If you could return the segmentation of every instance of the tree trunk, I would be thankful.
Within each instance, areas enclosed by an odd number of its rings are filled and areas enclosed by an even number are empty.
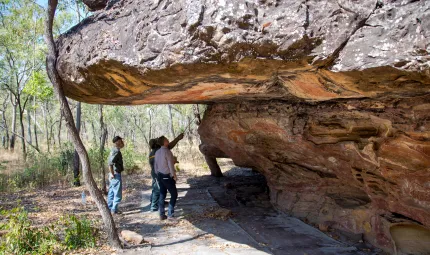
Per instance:
[[[5,132],[3,137],[2,139],[3,147],[4,149],[8,149],[9,145],[9,130],[7,123],[6,114],[7,102],[8,98],[7,97],[3,103],[2,115],[2,119]]]
[[[11,130],[12,128],[12,134],[10,140],[10,145],[9,147],[11,151],[14,151],[16,138],[15,132],[16,134],[16,112],[17,108],[16,101],[14,104],[11,100],[13,108],[12,117],[12,125]]]
[[[27,109],[27,125],[28,141],[31,145],[32,144],[32,140],[31,125],[31,118],[30,113]]]
[[[63,117],[62,113],[60,113],[60,117],[58,131],[57,137],[59,146],[60,150],[61,148],[61,135],[62,121]]]
[[[97,139],[98,141],[95,128],[94,123],[95,122],[91,121],[91,125],[93,136],[93,146],[96,146],[97,144]]]
[[[77,151],[82,162],[83,176],[88,189],[96,204],[101,214],[111,245],[116,248],[121,249],[121,245],[114,222],[106,203],[92,176],[88,154],[79,136],[79,133],[73,121],[73,116],[71,112],[61,84],[61,80],[56,69],[56,64],[57,52],[56,50],[52,32],[53,19],[55,14],[55,10],[57,5],[57,0],[48,0],[47,15],[45,29],[45,39],[48,49],[47,62],[47,71],[54,88],[54,90],[60,102],[60,106],[66,121],[66,125],[71,135],[72,141]]]
[[[50,125],[50,131],[49,135],[50,137],[50,141],[52,141],[52,143],[54,146],[55,149],[55,144],[56,144],[55,140],[54,131],[54,127],[57,122],[52,123],[52,119],[51,118]]]
[[[169,119],[169,123],[170,133],[172,137],[171,139],[174,139],[176,137],[175,134],[173,124],[172,111],[172,107],[169,103],[168,105],[168,109]]]
[[[101,130],[100,137],[100,161],[101,179],[101,189],[104,194],[107,194],[106,183],[105,163],[104,156],[105,145],[107,137],[107,130],[103,117],[103,105],[100,105],[99,108],[100,126]]]
[[[34,123],[33,127],[34,131],[34,133],[35,147],[38,149],[39,148],[38,143],[37,126],[36,115],[37,117],[36,106],[35,108],[36,104],[36,99],[37,98],[33,97],[33,107]]]
[[[47,148],[48,153],[50,153],[50,149],[49,132],[48,126],[47,113],[47,106],[48,108],[47,104],[49,103],[45,102],[44,105],[43,110],[43,114],[45,126],[45,133]]]
[[[75,150],[73,164],[74,182],[74,186],[80,186],[79,174],[80,174],[79,170],[80,164],[79,159],[79,155],[77,150]],[[78,134],[79,135],[81,128],[81,104],[82,103],[78,102],[76,112],[76,127]]]
[[[23,119],[24,118],[23,116],[24,110],[19,96],[17,102],[19,109],[19,117],[21,132],[22,151],[23,157],[26,162],[27,157],[26,148],[25,133],[25,129]]]

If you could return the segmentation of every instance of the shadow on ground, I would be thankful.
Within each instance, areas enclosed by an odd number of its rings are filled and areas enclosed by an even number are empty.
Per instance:
[[[310,254],[314,255],[325,254],[382,254],[378,251],[357,240],[348,242],[338,241],[299,220],[276,211],[269,202],[269,193],[264,176],[250,170],[236,167],[225,173],[225,177],[219,178],[208,176],[191,177],[179,176],[178,187],[179,196],[176,213],[178,222],[160,221],[158,213],[149,211],[149,198],[151,193],[150,189],[141,191],[141,201],[132,200],[124,202],[123,206],[125,213],[119,220],[121,229],[133,230],[143,235],[147,246],[125,250],[123,254],[242,254],[246,255],[263,254]]]

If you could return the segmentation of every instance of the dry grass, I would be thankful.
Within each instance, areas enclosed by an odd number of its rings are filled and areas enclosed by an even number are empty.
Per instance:
[[[8,150],[0,149],[0,173],[4,174],[9,175],[13,173],[18,169],[22,169],[25,165],[21,153],[18,153],[16,148],[15,152],[12,152]]]

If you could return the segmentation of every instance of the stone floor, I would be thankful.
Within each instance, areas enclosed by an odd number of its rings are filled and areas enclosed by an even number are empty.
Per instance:
[[[251,173],[247,174],[248,178],[234,174],[218,179],[207,176],[195,178],[182,178],[178,183],[179,197],[176,214],[179,222],[160,221],[157,213],[149,212],[149,204],[150,190],[141,191],[141,204],[137,201],[125,201],[122,205],[125,213],[117,219],[120,223],[119,228],[131,230],[139,233],[144,236],[146,243],[142,245],[128,248],[118,254],[130,255],[145,254],[228,254],[234,255],[285,254],[309,255],[330,254],[382,254],[361,243],[356,245],[346,244],[335,239],[295,218],[284,215],[272,208],[264,191],[264,185],[258,184],[258,178]]]

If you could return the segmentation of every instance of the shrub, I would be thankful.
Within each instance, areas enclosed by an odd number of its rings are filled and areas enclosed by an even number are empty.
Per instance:
[[[128,174],[132,174],[138,172],[138,170],[142,169],[143,163],[148,161],[147,160],[147,155],[142,153],[138,152],[133,144],[131,142],[126,144],[126,147],[121,150],[123,157],[125,172]]]
[[[18,207],[11,210],[1,212],[3,219],[0,223],[0,230],[7,233],[0,238],[0,255],[6,254],[23,255],[25,254],[40,255],[57,253],[62,250],[70,250],[80,248],[86,248],[95,247],[98,234],[97,229],[93,227],[88,219],[84,218],[80,218],[73,215],[68,215],[64,216],[54,224],[46,227],[36,227],[32,226],[26,210],[22,207]]]
[[[6,223],[0,223],[0,229],[6,231],[6,233],[2,238],[0,244],[0,254],[14,254],[18,255],[25,254],[52,254],[60,245],[56,236],[52,231],[52,227],[35,228],[31,226],[31,222],[28,218],[28,213],[21,206],[8,211],[2,211],[1,215],[7,219]]]
[[[73,215],[67,215],[69,216],[63,217],[62,222],[65,226],[65,235],[63,243],[65,247],[69,250],[79,248],[90,248],[96,246],[96,239],[97,233],[96,229],[92,226],[90,221],[84,217],[80,219]]]
[[[0,191],[13,191],[17,189],[30,188],[37,188],[45,186],[55,180],[67,178],[67,174],[71,172],[73,161],[74,150],[70,143],[66,143],[62,148],[62,150],[52,154],[44,153],[36,153],[30,150],[28,154],[28,159],[26,163],[10,172],[7,174],[0,173]]]

